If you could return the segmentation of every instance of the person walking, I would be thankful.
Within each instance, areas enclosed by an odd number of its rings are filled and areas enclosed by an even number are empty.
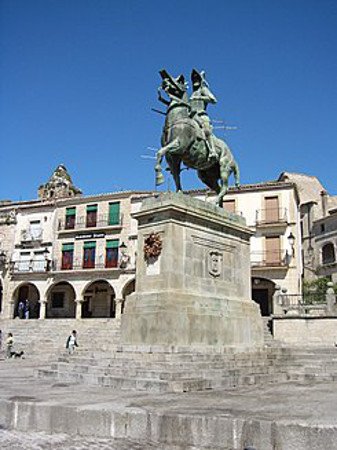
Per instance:
[[[78,347],[77,338],[77,334],[76,330],[73,330],[71,334],[68,338],[66,344],[66,348],[68,349],[68,353],[72,355],[75,350],[75,347]]]
[[[7,336],[6,343],[6,358],[8,359],[12,357],[13,352],[13,348],[14,342],[13,335],[10,331]]]
[[[20,319],[24,319],[25,309],[25,302],[22,300],[21,299],[18,305],[18,315]]]
[[[30,310],[30,306],[28,298],[25,302],[24,317],[25,319],[29,319]]]

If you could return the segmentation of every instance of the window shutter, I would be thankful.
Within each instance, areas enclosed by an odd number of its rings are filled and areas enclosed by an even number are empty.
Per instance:
[[[76,208],[74,207],[68,207],[70,208],[66,208],[66,216],[71,216],[76,215]]]
[[[73,251],[74,249],[74,243],[65,243],[67,244],[62,244],[62,251]]]
[[[114,202],[116,203],[109,203],[109,225],[112,225],[119,224],[120,207],[120,203],[118,202]]]
[[[96,241],[91,241],[87,242],[84,242],[84,246],[83,247],[84,249],[95,248],[96,246]]]
[[[106,248],[118,248],[119,246],[119,240],[117,239],[115,240],[110,240],[106,241]]]

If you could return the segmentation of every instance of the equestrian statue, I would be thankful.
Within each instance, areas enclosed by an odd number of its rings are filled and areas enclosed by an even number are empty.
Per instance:
[[[174,79],[165,69],[160,71],[162,82],[158,90],[158,99],[167,106],[165,123],[161,140],[161,146],[156,155],[156,186],[164,182],[161,163],[164,155],[168,164],[168,168],[174,179],[177,191],[182,191],[180,176],[182,161],[186,167],[196,169],[201,181],[217,193],[216,202],[218,206],[223,206],[223,198],[227,192],[229,176],[233,173],[235,178],[235,186],[240,187],[238,166],[227,144],[213,134],[210,119],[206,111],[208,104],[215,104],[217,100],[210,90],[203,71],[199,72],[193,68],[191,77],[193,92],[188,98],[187,87],[183,74]],[[162,96],[162,92],[166,93],[166,98]]]

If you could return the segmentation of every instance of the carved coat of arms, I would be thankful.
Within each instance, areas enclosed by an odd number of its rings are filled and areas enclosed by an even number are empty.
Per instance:
[[[214,250],[213,250],[208,253],[208,271],[211,276],[216,277],[220,276],[222,268],[222,266],[223,256],[221,252]]]

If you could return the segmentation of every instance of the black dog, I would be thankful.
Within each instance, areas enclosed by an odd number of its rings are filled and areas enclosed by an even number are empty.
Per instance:
[[[11,352],[11,358],[24,358],[24,351],[20,351],[22,352]]]

